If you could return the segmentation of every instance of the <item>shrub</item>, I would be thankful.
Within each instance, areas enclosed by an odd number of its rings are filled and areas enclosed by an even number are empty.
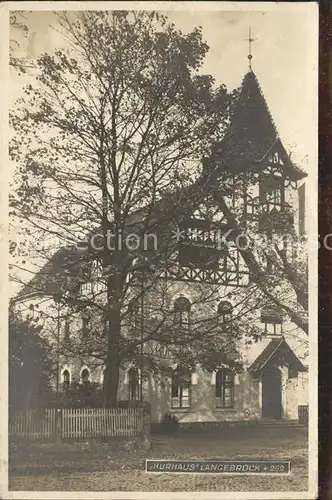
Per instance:
[[[120,408],[143,408],[145,412],[151,412],[151,407],[150,403],[146,401],[126,400],[122,400],[117,403],[117,407]]]
[[[169,433],[177,432],[179,426],[178,422],[178,418],[176,416],[172,415],[168,412],[164,415],[162,422],[162,427],[164,432]]]
[[[103,393],[102,388],[99,383],[89,382],[81,383],[74,381],[70,386],[66,387],[62,386],[59,400],[58,405],[62,407],[79,408],[87,407],[94,408],[99,408],[103,406]]]

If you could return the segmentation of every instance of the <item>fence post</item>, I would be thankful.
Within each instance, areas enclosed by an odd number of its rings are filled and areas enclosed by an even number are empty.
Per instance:
[[[56,408],[55,419],[55,431],[56,441],[61,441],[62,439],[62,410],[58,408]]]
[[[141,410],[143,415],[142,416],[143,421],[142,432],[142,438],[143,446],[146,450],[151,448],[151,412],[150,407],[144,406]]]

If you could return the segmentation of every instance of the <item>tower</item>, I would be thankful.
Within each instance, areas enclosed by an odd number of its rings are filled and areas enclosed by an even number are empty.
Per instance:
[[[307,174],[294,164],[283,145],[256,76],[251,67],[251,48],[249,58],[249,70],[244,77],[234,108],[229,127],[225,135],[215,147],[208,161],[209,168],[214,170],[216,181],[220,183],[221,195],[225,201],[224,209],[232,211],[236,206],[237,232],[245,230],[250,223],[251,227],[271,238],[273,234],[282,235],[295,233],[294,216],[291,202],[292,194],[296,193],[298,181],[304,178]],[[207,217],[192,214],[181,221],[181,230],[183,237],[180,243],[179,258],[179,267],[168,276],[182,281],[202,281],[214,284],[236,286],[246,285],[248,271],[241,261],[241,257],[232,239],[238,234],[233,231],[227,246],[220,244],[220,236],[225,235],[232,226],[230,219],[224,215],[217,221]],[[287,251],[287,244],[283,242],[283,251]],[[223,194],[227,184],[229,193]]]

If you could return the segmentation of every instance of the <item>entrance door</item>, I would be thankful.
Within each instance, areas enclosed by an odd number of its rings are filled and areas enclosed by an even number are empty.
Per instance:
[[[281,375],[280,371],[276,368],[271,368],[266,370],[262,374],[262,417],[265,418],[281,419],[282,415],[282,405],[281,396],[282,392],[281,381]]]

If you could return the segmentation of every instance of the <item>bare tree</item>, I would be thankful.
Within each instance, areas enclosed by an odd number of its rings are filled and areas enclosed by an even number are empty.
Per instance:
[[[12,114],[11,123],[16,135],[11,144],[11,156],[17,163],[16,189],[11,199],[12,215],[21,217],[31,240],[30,255],[49,257],[59,245],[75,244],[88,234],[101,233],[103,245],[101,264],[106,283],[107,362],[107,403],[116,402],[119,366],[119,346],[121,335],[121,313],[131,281],[135,279],[133,264],[143,249],[129,250],[116,245],[109,251],[108,235],[112,234],[115,242],[130,230],[141,238],[147,233],[162,235],[161,227],[175,226],[178,213],[185,212],[184,195],[174,196],[191,183],[191,178],[200,176],[198,168],[186,160],[208,155],[212,145],[227,125],[232,98],[223,86],[216,87],[211,76],[200,75],[199,71],[208,48],[204,42],[199,27],[185,36],[162,16],[152,12],[126,11],[59,14],[59,29],[65,40],[64,48],[53,55],[44,54],[38,61],[38,75],[36,85],[26,87],[26,94]],[[76,284],[78,274],[85,270],[93,252],[74,252],[76,261],[70,268],[65,250],[61,254],[67,265],[66,283]],[[169,232],[163,240],[163,253],[172,246]],[[65,263],[59,260],[58,269]],[[171,190],[174,197],[167,198]]]
[[[10,66],[22,74],[22,73],[26,73],[28,69],[34,69],[35,66],[29,57],[31,54],[32,45],[35,34],[32,34],[32,39],[30,38],[28,46],[28,52],[27,57],[23,57],[17,53],[20,50],[21,46],[17,39],[17,36],[10,38]],[[20,11],[10,12],[10,24],[11,30],[14,30],[19,33],[23,39],[27,38],[29,35],[28,29],[25,23],[26,17],[24,13]]]

